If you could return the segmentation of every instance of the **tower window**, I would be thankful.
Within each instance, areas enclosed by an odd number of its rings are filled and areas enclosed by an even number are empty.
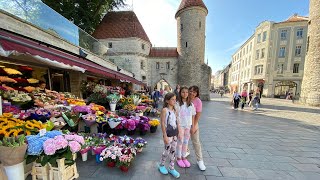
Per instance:
[[[156,69],[159,69],[160,67],[160,63],[158,62],[156,62]]]
[[[188,47],[188,43],[186,41],[186,47]]]
[[[166,65],[166,69],[170,69],[170,62],[167,62]]]
[[[180,29],[182,32],[183,30],[183,24],[181,24]]]
[[[108,48],[112,48],[112,42],[109,42],[108,44]]]
[[[145,48],[145,44],[142,43],[141,47],[144,51]]]
[[[199,28],[201,28],[201,20],[199,23]]]

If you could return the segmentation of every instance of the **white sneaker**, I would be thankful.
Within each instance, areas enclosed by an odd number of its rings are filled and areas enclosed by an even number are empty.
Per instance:
[[[199,168],[201,171],[205,171],[206,170],[206,166],[205,166],[203,161],[198,161],[197,163]]]

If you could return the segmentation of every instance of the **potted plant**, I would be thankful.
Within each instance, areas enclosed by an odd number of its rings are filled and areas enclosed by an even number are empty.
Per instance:
[[[122,154],[122,148],[118,146],[114,145],[110,146],[106,148],[101,152],[100,157],[100,161],[106,160],[104,161],[106,161],[106,165],[109,167],[115,167],[116,164],[119,158]]]
[[[124,172],[128,172],[129,166],[131,165],[132,159],[133,161],[135,154],[136,156],[136,152],[134,148],[128,147],[124,147],[123,149],[122,147],[121,153],[122,153],[119,157],[118,162],[117,160],[117,165],[120,169],[120,170]]]
[[[147,141],[142,138],[139,137],[134,140],[134,145],[137,149],[137,152],[142,152],[143,148],[147,145]]]
[[[151,133],[155,133],[157,129],[157,128],[160,124],[160,121],[158,119],[154,119],[150,121],[149,120],[150,127],[150,131]]]
[[[110,109],[110,110],[114,112],[116,107],[117,102],[120,100],[120,96],[116,94],[111,94],[107,96],[107,100],[109,101]]]

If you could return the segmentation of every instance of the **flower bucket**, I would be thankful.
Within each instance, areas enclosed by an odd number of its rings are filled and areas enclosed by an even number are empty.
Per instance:
[[[24,175],[25,179],[30,173],[31,175],[33,163],[26,164],[26,160],[25,159],[23,163],[24,165]]]
[[[157,129],[158,126],[151,126],[150,129],[150,133],[155,133]]]
[[[22,161],[21,163],[11,166],[4,166],[5,171],[8,178],[8,180],[22,180],[26,179],[24,177],[24,164]]]
[[[82,161],[87,161],[88,152],[84,152],[86,153],[81,153],[82,159]]]
[[[111,161],[112,162],[108,162],[106,163],[107,167],[115,167],[116,163]]]
[[[120,170],[123,172],[128,172],[129,168],[128,166],[120,166]]]
[[[116,103],[112,103],[108,104],[110,105],[110,110],[114,112],[116,108]]]
[[[98,163],[98,164],[102,162],[100,159],[100,154],[97,154],[95,155],[96,163]]]
[[[91,155],[95,155],[95,153],[93,149],[91,149]]]

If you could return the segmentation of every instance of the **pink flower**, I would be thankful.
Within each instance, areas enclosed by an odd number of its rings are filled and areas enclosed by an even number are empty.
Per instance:
[[[74,135],[66,135],[64,136],[66,140],[71,141],[75,139]]]
[[[47,155],[51,155],[55,154],[55,153],[57,149],[54,143],[53,144],[51,140],[53,139],[49,139],[45,141],[43,145],[44,151],[45,154]]]
[[[62,138],[63,139],[60,138],[56,140],[55,139],[55,144],[58,149],[63,149],[67,147],[68,145],[68,141],[67,140]]]
[[[116,159],[116,155],[112,155],[111,158],[111,159],[115,160]]]
[[[75,140],[81,144],[83,144],[81,145],[85,144],[85,141],[83,137],[82,136],[74,135],[75,136]]]
[[[70,149],[72,153],[76,153],[76,152],[80,151],[81,147],[81,145],[76,141],[69,141],[69,143]]]

